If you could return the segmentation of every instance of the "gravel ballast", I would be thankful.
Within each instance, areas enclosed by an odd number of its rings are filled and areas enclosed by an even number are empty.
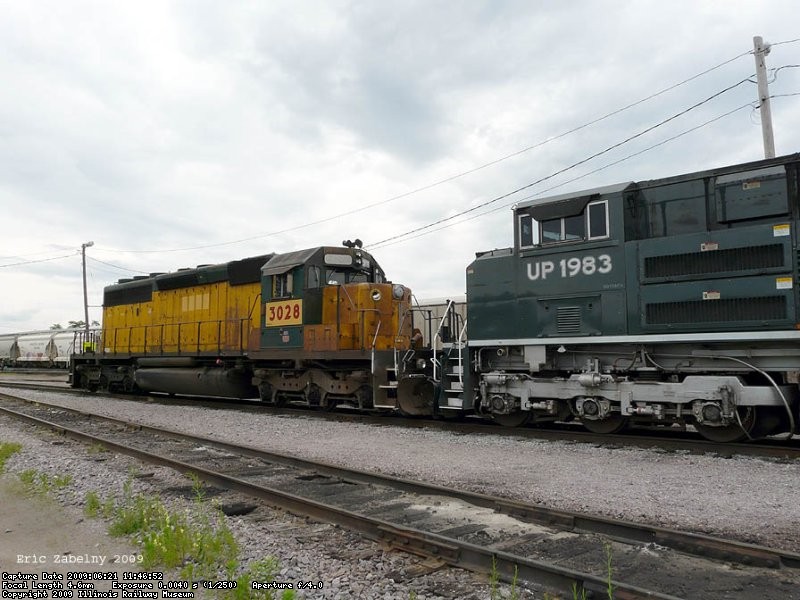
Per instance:
[[[796,463],[760,458],[738,457],[731,458],[635,448],[599,447],[588,444],[545,441],[391,426],[380,426],[322,420],[311,417],[275,415],[268,413],[131,401],[94,396],[73,397],[49,392],[7,390],[12,394],[194,434],[306,458],[542,504],[553,507],[708,533],[800,552],[800,469]],[[348,580],[359,577],[349,572]]]
[[[99,518],[86,518],[83,511],[87,492],[93,492],[104,500],[112,498],[119,502],[127,493],[162,499],[173,513],[190,515],[196,522],[208,515],[207,503],[198,505],[193,496],[196,490],[188,479],[168,468],[147,465],[127,456],[99,451],[50,432],[0,416],[0,442],[19,442],[23,448],[9,459],[2,479],[4,503],[12,502],[16,493],[16,506],[4,504],[2,512],[4,528],[0,533],[0,544],[7,545],[20,536],[44,562],[39,564],[14,563],[15,550],[3,569],[24,573],[61,570],[54,562],[57,556],[102,556],[108,559],[102,566],[73,565],[67,570],[104,572],[141,569],[133,565],[114,564],[106,547],[125,545],[125,541],[105,535],[108,523]],[[333,525],[312,521],[261,505],[245,516],[224,519],[240,546],[239,562],[243,566],[268,557],[276,558],[279,568],[272,581],[293,584],[297,598],[321,600],[389,600],[414,598],[418,600],[485,600],[494,596],[485,576],[428,563],[405,553],[386,550],[379,545]],[[71,538],[45,539],[32,540],[12,525],[23,510],[42,511],[47,502],[26,498],[14,474],[30,469],[54,477],[69,474],[74,478],[67,487],[52,493],[65,513],[60,519],[83,529]],[[251,499],[227,492],[212,499],[224,504],[253,504]],[[519,590],[519,599],[542,598],[542,593],[532,590]],[[300,582],[322,585],[321,589],[297,589]],[[215,594],[197,589],[194,598],[214,598]],[[506,597],[511,593],[507,585],[498,585],[496,592]],[[173,581],[181,579],[177,572],[167,572],[164,580]],[[106,591],[105,582],[97,582],[97,589]],[[136,553],[134,545],[125,552]],[[28,520],[39,518],[35,515],[29,515]]]

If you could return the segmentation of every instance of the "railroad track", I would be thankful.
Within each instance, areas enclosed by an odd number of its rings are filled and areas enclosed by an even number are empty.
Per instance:
[[[737,586],[758,585],[765,597],[786,597],[786,585],[800,584],[800,555],[759,546],[605,518],[598,518],[467,492],[313,462],[68,409],[41,404],[2,394],[1,412],[149,462],[196,474],[214,485],[244,493],[299,514],[345,526],[386,545],[434,559],[445,564],[488,573],[494,566],[503,579],[533,582],[571,594],[573,588],[587,591],[587,597],[607,597],[606,552],[614,558],[615,598],[702,598],[719,597],[720,588],[736,590]],[[702,572],[703,578],[691,577],[692,589],[682,588],[687,571]],[[709,587],[697,587],[699,580]]]
[[[651,448],[666,452],[712,453],[724,457],[742,456],[763,457],[787,460],[800,460],[800,435],[788,441],[781,437],[756,440],[750,442],[720,444],[703,439],[696,433],[671,429],[656,428],[648,429],[633,429],[617,434],[608,435],[589,432],[579,426],[566,423],[518,428],[507,428],[478,417],[457,421],[437,420],[429,418],[408,418],[389,415],[377,415],[354,411],[314,411],[299,407],[271,407],[257,401],[214,398],[176,397],[161,395],[140,396],[129,394],[122,395],[106,394],[106,396],[133,401],[157,402],[172,405],[219,407],[231,405],[241,412],[268,410],[271,414],[288,415],[301,415],[305,418],[310,418],[415,428],[426,428],[465,434],[481,434],[626,447]],[[0,378],[0,388],[23,389],[84,395],[88,392],[58,385],[35,382],[10,381]]]

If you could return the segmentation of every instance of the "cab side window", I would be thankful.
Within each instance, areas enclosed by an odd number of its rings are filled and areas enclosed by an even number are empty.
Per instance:
[[[307,288],[312,289],[319,288],[321,284],[321,269],[317,266],[308,266],[307,269]]]
[[[589,203],[581,214],[544,220],[539,223],[540,238],[543,245],[562,242],[603,239],[609,237],[608,203],[606,199]],[[532,246],[532,242],[528,242],[528,234],[523,228],[521,220],[520,237],[520,247]]]
[[[521,214],[519,218],[519,248],[525,248],[534,246],[534,222],[532,216],[529,214]]]
[[[587,228],[588,234],[587,239],[591,240],[609,237],[608,208],[607,199],[602,201],[592,202],[587,206],[586,215],[587,213]]]
[[[292,275],[288,272],[283,274],[279,274],[273,275],[272,286],[272,297],[275,298],[289,297],[292,293]]]

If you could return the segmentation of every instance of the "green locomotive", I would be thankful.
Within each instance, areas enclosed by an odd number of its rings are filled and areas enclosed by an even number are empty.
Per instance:
[[[800,314],[798,310],[798,248],[800,155],[793,155],[652,181],[632,182],[522,203],[514,207],[514,247],[479,254],[466,270],[469,339],[453,340],[438,356],[432,403],[441,414],[473,410],[507,425],[575,419],[594,432],[617,432],[633,422],[656,425],[691,424],[708,439],[724,442],[796,430],[800,365]]]
[[[441,315],[413,304],[407,287],[389,284],[372,256],[348,243],[345,248],[321,247],[134,279],[106,288],[102,341],[74,358],[71,376],[75,387],[239,396],[256,395],[275,405],[290,401],[331,408],[342,401],[362,408],[414,415],[459,416],[468,413],[487,415],[503,425],[517,426],[532,422],[576,420],[593,432],[614,433],[632,424],[693,426],[709,440],[724,442],[797,431],[800,372],[800,298],[798,294],[798,252],[800,217],[800,154],[650,181],[631,182],[522,203],[514,207],[514,246],[479,254],[466,270],[469,335],[459,304],[451,302]]]

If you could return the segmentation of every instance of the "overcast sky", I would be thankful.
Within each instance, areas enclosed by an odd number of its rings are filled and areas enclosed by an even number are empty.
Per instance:
[[[769,69],[800,64],[797,0],[753,2],[691,0],[418,2],[268,1],[107,2],[2,0],[0,8],[0,332],[27,331],[83,318],[80,247],[87,242],[90,319],[100,321],[103,288],[120,278],[358,239],[371,245],[481,205],[581,161],[755,74],[753,35],[776,44],[767,59]],[[625,181],[654,178],[764,158],[754,83],[745,82],[682,116],[579,167],[426,231],[428,235],[400,239],[372,250],[389,277],[412,288],[422,298],[464,293],[464,269],[477,251],[511,246],[511,205],[534,194],[552,195]],[[772,100],[777,154],[800,152],[800,95]],[[668,92],[569,135],[539,144],[725,62],[730,62]],[[770,85],[771,94],[800,93],[800,68],[784,68]],[[653,149],[645,149],[716,118],[714,122]],[[638,152],[642,154],[595,173],[589,173]]]

